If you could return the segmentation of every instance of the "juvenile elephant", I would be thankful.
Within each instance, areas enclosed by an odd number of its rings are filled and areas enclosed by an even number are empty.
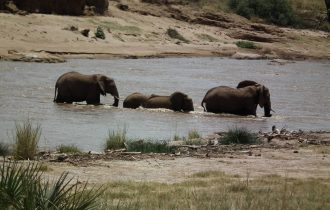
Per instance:
[[[181,111],[185,112],[194,111],[193,102],[191,98],[190,98],[185,94],[181,92],[175,92],[169,96],[166,96],[152,95],[144,102],[142,106],[145,108],[163,108],[170,109],[176,111]]]
[[[86,75],[75,72],[69,72],[60,76],[57,81],[55,85],[55,91],[54,102],[61,103],[68,103],[86,101],[87,104],[100,104],[100,94],[105,96],[108,92],[114,97],[114,101],[113,106],[118,107],[119,100],[119,96],[116,85],[113,79],[101,74]]]
[[[123,107],[126,108],[130,108],[135,109],[141,106],[147,101],[149,97],[140,93],[136,92],[126,97],[123,103]]]
[[[254,85],[249,85],[244,87],[238,88],[233,88],[225,86],[221,86],[210,89],[206,94],[201,104],[204,109],[204,111],[216,113],[229,113],[239,115],[256,115],[257,104],[262,108],[264,107],[264,117],[271,117],[270,110],[271,112],[271,105],[269,89],[264,86],[259,84]]]

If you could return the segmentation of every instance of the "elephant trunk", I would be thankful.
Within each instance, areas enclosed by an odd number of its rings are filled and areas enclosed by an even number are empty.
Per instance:
[[[119,96],[117,88],[115,86],[113,93],[111,93],[114,97],[114,102],[112,106],[118,107],[119,101]]]
[[[273,115],[271,114],[270,113],[272,109],[271,110],[271,106],[270,101],[268,105],[267,103],[264,107],[264,116],[266,117],[270,117]]]

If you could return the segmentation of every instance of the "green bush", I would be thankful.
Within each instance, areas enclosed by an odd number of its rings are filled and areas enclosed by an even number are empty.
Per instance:
[[[95,34],[96,37],[101,39],[105,39],[105,34],[101,26],[98,26],[96,31]]]
[[[26,159],[33,160],[35,156],[37,153],[37,148],[38,144],[41,134],[41,127],[38,123],[34,128],[30,119],[25,120],[22,124],[16,123],[15,131],[14,136],[14,151],[13,151],[15,159]]]
[[[57,151],[60,153],[81,153],[81,150],[75,145],[68,145],[60,144],[62,145],[58,146]]]
[[[126,131],[125,129],[122,131],[116,131],[118,132],[113,131],[109,131],[108,133],[108,137],[106,139],[106,143],[105,150],[118,149],[125,148],[125,144],[127,140],[126,135]]]
[[[189,43],[189,40],[185,39],[179,32],[178,33],[176,29],[169,28],[168,30],[167,28],[167,32],[168,36],[174,39],[177,39],[185,43]]]
[[[246,41],[239,41],[235,43],[237,47],[251,49],[257,49],[258,47],[254,42]]]
[[[247,129],[243,127],[237,128],[239,127],[234,127],[236,128],[229,129],[229,131],[222,137],[221,142],[224,144],[255,144],[260,143],[260,141],[257,135],[253,133],[252,133]]]
[[[97,200],[104,190],[100,188],[98,189],[87,187],[87,183],[82,185],[78,181],[72,183],[73,178],[68,178],[68,173],[63,173],[52,185],[49,181],[45,181],[42,177],[42,170],[40,170],[40,164],[31,162],[26,166],[13,162],[3,162],[2,166],[0,166],[0,209],[24,210],[31,209],[51,209],[84,210],[99,209]]]
[[[280,25],[285,26],[292,25],[296,23],[297,21],[294,16],[293,10],[291,5],[288,0],[230,0],[229,5],[236,13],[247,18],[251,18],[251,17],[255,16],[263,18],[269,22]]]
[[[174,148],[170,147],[166,141],[154,141],[148,140],[150,141],[141,140],[137,140],[139,141],[128,141],[127,143],[128,151],[133,152],[151,153],[149,152],[157,153],[172,153],[174,152]]]

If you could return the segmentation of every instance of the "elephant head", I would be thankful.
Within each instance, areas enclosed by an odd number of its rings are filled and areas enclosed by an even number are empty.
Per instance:
[[[237,88],[245,88],[243,87],[258,85],[258,83],[254,81],[250,80],[244,80],[240,82],[237,86]]]
[[[264,116],[267,117],[271,117],[270,111],[272,110],[271,108],[270,93],[268,88],[262,85],[256,85],[257,91],[258,103],[261,108],[264,108]]]
[[[113,106],[119,107],[118,106],[119,100],[119,96],[117,88],[115,83],[113,79],[105,76],[103,75],[97,75],[97,77],[96,79],[100,89],[101,94],[105,96],[106,96],[106,93],[110,93],[114,98],[114,101]]]
[[[193,103],[192,99],[187,96],[186,94],[179,92],[174,92],[170,97],[171,105],[172,110],[177,111],[181,111],[181,110],[185,112],[194,111]]]

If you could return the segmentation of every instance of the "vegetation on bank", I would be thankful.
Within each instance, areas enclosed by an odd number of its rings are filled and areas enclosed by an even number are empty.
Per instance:
[[[223,144],[255,144],[260,143],[260,141],[257,135],[257,134],[250,132],[247,128],[241,127],[236,127],[229,129],[229,131],[222,137],[221,142]]]
[[[72,145],[67,145],[61,144],[61,145],[57,147],[57,151],[60,153],[73,153],[78,154],[76,153],[81,153],[81,151],[76,145],[70,144]]]
[[[328,1],[330,6],[330,0],[197,0],[188,2],[192,5],[195,5],[204,9],[214,11],[234,12],[253,21],[260,21],[260,17],[267,22],[283,26],[299,27],[325,30],[330,32],[330,17],[327,17],[327,8],[325,2]]]
[[[14,162],[6,162],[4,161],[0,167],[0,209],[26,210],[29,209],[65,209],[76,210],[99,209],[98,197],[103,193],[103,189],[99,188],[98,189],[88,186],[87,188],[87,183],[81,185],[79,181],[73,182],[73,178],[69,178],[68,173],[63,173],[58,179],[51,183],[50,181],[45,181],[42,176],[44,168],[38,163],[21,164]]]

